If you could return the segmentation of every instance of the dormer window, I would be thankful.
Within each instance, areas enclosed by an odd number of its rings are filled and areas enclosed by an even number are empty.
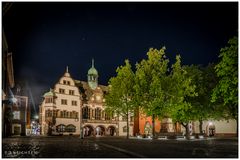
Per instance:
[[[66,84],[66,80],[63,80],[63,84]]]
[[[67,81],[67,85],[70,85],[70,81]]]

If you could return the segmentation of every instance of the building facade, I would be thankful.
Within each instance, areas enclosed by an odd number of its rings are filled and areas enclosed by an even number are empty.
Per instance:
[[[15,95],[16,99],[17,99],[17,103],[13,105],[12,110],[12,112],[13,116],[11,125],[12,135],[19,135],[24,136],[29,135],[30,127],[30,110],[28,101],[28,97],[26,96]]]
[[[235,120],[231,119],[229,120],[209,120],[203,121],[202,126],[203,134],[210,137],[215,136],[235,136],[237,132],[237,124]],[[178,123],[174,123],[171,118],[165,118],[161,120],[161,121],[157,119],[155,121],[155,133],[158,135],[185,135],[186,132],[184,127],[180,124]],[[139,116],[135,118],[134,127],[134,135],[152,135],[152,118],[141,114],[139,114]],[[199,127],[200,123],[198,121],[194,121],[189,123],[189,129],[190,135],[199,134],[200,134],[200,130]]]
[[[64,74],[50,91],[44,94],[42,103],[40,106],[40,115],[41,135],[79,135],[82,133],[83,136],[123,136],[127,135],[126,128],[127,123],[125,118],[117,116],[114,114],[105,112],[105,101],[104,97],[108,90],[107,86],[101,85],[98,84],[98,72],[94,66],[94,61],[92,61],[92,67],[88,71],[87,78],[87,82],[73,79],[70,74],[67,68]],[[133,119],[130,123],[130,135],[133,135]]]

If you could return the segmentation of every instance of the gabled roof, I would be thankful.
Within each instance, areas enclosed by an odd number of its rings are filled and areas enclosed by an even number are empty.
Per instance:
[[[88,82],[76,80],[74,80],[75,84],[79,89],[79,90],[82,95],[83,100],[87,101],[88,100],[89,100],[94,93],[101,93],[102,91],[103,95],[107,93],[108,89],[108,87],[103,85],[98,85],[98,86],[95,90],[91,89],[91,88],[88,84]]]

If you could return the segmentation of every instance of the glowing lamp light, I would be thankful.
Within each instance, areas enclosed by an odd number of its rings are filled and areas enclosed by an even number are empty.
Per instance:
[[[40,117],[37,115],[36,114],[34,118],[37,119]]]
[[[213,125],[213,123],[211,122],[209,122],[209,125]]]

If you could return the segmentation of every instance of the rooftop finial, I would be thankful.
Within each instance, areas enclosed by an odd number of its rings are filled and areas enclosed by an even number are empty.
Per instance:
[[[94,68],[94,59],[92,57],[92,68]]]
[[[66,66],[66,71],[68,74],[68,66]]]

